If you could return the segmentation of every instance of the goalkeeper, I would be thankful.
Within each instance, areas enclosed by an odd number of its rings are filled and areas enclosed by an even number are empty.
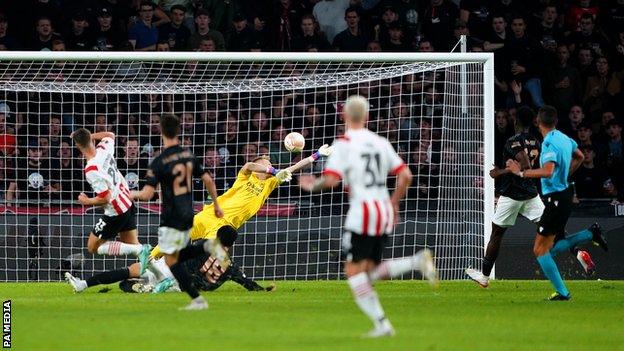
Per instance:
[[[237,178],[232,187],[218,198],[218,202],[225,215],[220,219],[214,215],[213,204],[205,205],[202,211],[194,216],[193,225],[190,236],[193,243],[202,240],[218,239],[225,248],[229,250],[238,237],[238,229],[258,212],[268,197],[280,184],[290,181],[293,173],[305,168],[312,164],[320,158],[329,156],[333,149],[327,145],[323,145],[312,155],[283,170],[275,169],[272,165],[268,156],[260,156],[245,164],[238,173]],[[214,290],[214,283],[220,286],[226,279],[235,279],[239,274],[235,266],[230,269],[225,269],[224,277],[219,274],[224,271],[220,268],[221,262],[214,261],[209,267],[203,267],[208,272],[200,272],[205,261],[194,260],[198,267],[187,267],[197,278],[198,272],[210,283],[213,288],[208,289],[195,285],[202,290]],[[166,278],[158,283],[154,288],[155,293],[168,290],[174,283],[171,278]],[[158,245],[152,250],[150,257],[154,260],[162,256]]]

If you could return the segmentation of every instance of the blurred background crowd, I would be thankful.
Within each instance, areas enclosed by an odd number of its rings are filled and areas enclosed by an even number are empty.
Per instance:
[[[468,50],[495,53],[495,123],[496,163],[502,166],[502,146],[513,133],[517,109],[525,105],[536,111],[545,104],[556,106],[559,113],[559,129],[575,139],[587,158],[573,178],[578,198],[603,198],[624,203],[624,149],[622,144],[624,57],[624,0],[453,0],[153,0],[8,0],[0,2],[0,50],[155,51],[242,51],[449,52],[463,34],[467,36]],[[67,136],[77,126],[116,132],[119,136],[117,157],[119,166],[133,188],[140,186],[149,160],[160,151],[158,123],[163,113],[174,113],[182,119],[184,144],[193,145],[196,153],[216,178],[220,192],[230,187],[239,166],[259,154],[269,154],[276,165],[284,165],[298,160],[282,149],[281,141],[290,129],[301,131],[308,140],[307,150],[329,143],[344,130],[340,118],[341,104],[348,95],[356,92],[369,98],[372,106],[371,128],[389,138],[416,175],[411,197],[435,198],[436,170],[441,162],[452,163],[455,156],[451,152],[441,153],[439,144],[444,86],[443,71],[434,72],[349,86],[342,89],[316,89],[282,93],[157,95],[52,93],[2,91],[0,95],[0,200],[71,200],[85,187],[81,164]],[[532,132],[541,137],[534,126]]]

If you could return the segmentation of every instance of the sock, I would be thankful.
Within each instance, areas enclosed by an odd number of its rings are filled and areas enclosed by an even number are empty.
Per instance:
[[[118,241],[107,241],[98,247],[97,253],[101,255],[110,255],[115,256],[132,254],[138,256],[142,249],[142,244],[129,244]]]
[[[557,266],[550,253],[547,253],[543,255],[536,258],[545,276],[549,279],[551,283],[559,294],[566,296],[568,296],[569,292],[566,287],[562,279]]]
[[[110,271],[97,274],[91,277],[86,280],[88,288],[90,287],[102,284],[109,284],[121,281],[129,278],[129,269],[126,267],[121,269],[117,270]]]
[[[170,269],[166,264],[162,258],[157,260],[151,260],[150,264],[148,265],[147,269],[154,274],[158,282],[162,281],[166,278],[174,279],[173,275],[170,270]]]
[[[359,307],[369,318],[375,325],[377,327],[383,323],[385,319],[385,315],[377,295],[372,286],[367,273],[365,272],[361,272],[347,279],[354,296],[355,301]]]
[[[551,247],[550,254],[553,256],[570,249],[577,245],[585,243],[591,241],[593,235],[591,231],[587,230],[582,231],[578,232],[556,242],[552,248]]]
[[[183,265],[179,262],[170,267],[170,269],[177,281],[181,289],[186,292],[193,299],[197,298],[199,295],[198,291],[192,286],[191,282],[191,278]]]
[[[490,259],[486,257],[484,257],[483,260],[483,269],[482,273],[486,276],[489,277],[489,274],[490,276],[492,270],[495,263],[495,260]]]
[[[422,258],[422,253],[418,252],[417,254],[409,257],[385,261],[378,265],[369,275],[370,281],[373,282],[400,276],[406,273],[419,268],[420,262]]]

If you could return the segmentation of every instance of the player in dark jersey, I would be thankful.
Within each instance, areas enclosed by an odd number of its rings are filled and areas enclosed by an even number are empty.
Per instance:
[[[180,146],[178,135],[180,127],[180,120],[175,115],[164,115],[161,120],[162,137],[164,148],[159,156],[153,160],[147,173],[147,182],[141,191],[132,192],[133,199],[147,200],[151,199],[156,191],[156,187],[160,184],[162,196],[162,204],[161,221],[158,233],[158,244],[165,257],[165,261],[182,289],[188,293],[193,301],[184,309],[191,310],[205,309],[209,306],[206,301],[192,285],[190,276],[182,264],[182,261],[204,254],[204,247],[192,246],[187,246],[194,216],[192,190],[192,176],[201,177],[213,200],[216,217],[222,217],[223,213],[217,201],[217,192],[214,182],[208,173],[203,171],[201,166],[191,151]],[[213,250],[210,254],[221,262],[228,261],[224,256],[222,247],[217,255]]]
[[[487,287],[489,283],[489,278],[500,249],[503,236],[507,229],[515,224],[518,214],[522,215],[529,220],[536,223],[540,220],[545,207],[539,195],[536,183],[532,179],[517,177],[507,170],[503,164],[500,169],[497,164],[490,172],[490,177],[501,180],[497,191],[499,198],[492,223],[492,231],[482,263],[483,272],[467,267],[466,272],[470,278],[483,287]],[[531,108],[522,107],[518,110],[516,122],[516,134],[507,140],[503,152],[503,162],[513,160],[519,163],[523,170],[533,169],[540,153],[540,144],[537,138],[529,132],[529,128],[532,124],[535,114]],[[594,269],[594,265],[588,252],[576,249],[574,253],[586,272],[591,273]]]

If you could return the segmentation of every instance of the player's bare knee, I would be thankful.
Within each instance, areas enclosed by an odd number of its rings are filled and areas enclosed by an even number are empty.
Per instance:
[[[140,263],[136,262],[137,263],[134,263],[128,267],[129,273],[129,277],[132,278],[136,278],[140,277]]]

